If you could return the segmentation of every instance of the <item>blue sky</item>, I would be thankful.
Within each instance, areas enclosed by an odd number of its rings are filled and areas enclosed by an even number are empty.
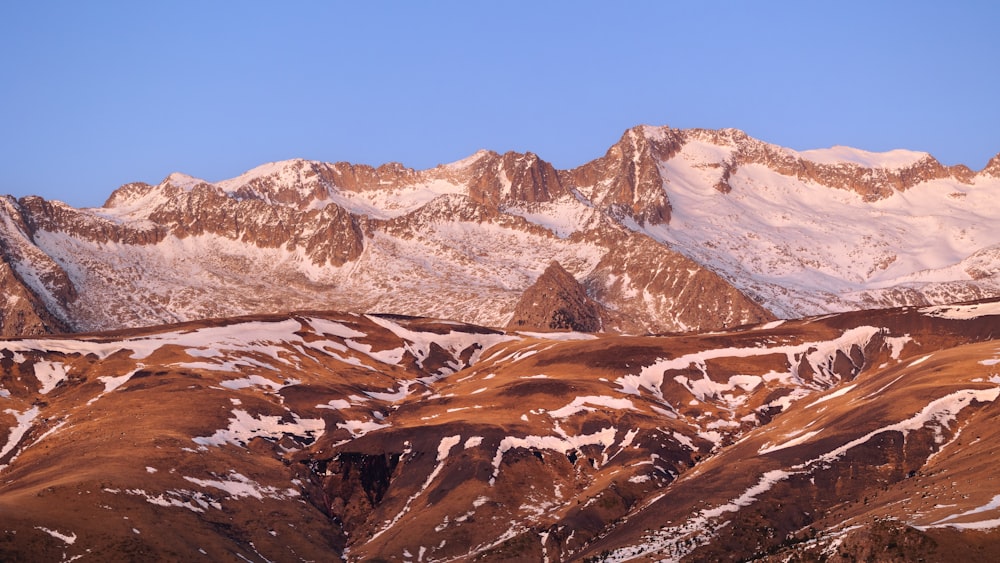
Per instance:
[[[998,2],[939,2],[769,2],[765,1],[615,2],[350,2],[274,1],[64,2],[2,2],[0,19],[0,194],[38,195],[80,206],[98,206],[119,185],[132,181],[156,183],[175,170],[216,182],[263,163],[295,157],[373,164],[395,161],[419,169],[457,160],[479,149],[533,151],[559,168],[573,167],[602,155],[627,128],[639,124],[741,129],[762,140],[800,150],[845,144],[874,152],[902,148],[930,152],[946,164],[964,163],[977,170],[1000,151]]]

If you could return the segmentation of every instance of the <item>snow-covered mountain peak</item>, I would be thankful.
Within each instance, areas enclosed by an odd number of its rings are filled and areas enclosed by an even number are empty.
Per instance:
[[[171,183],[171,175],[166,178],[158,185],[152,185],[140,182],[125,184],[114,191],[108,198],[99,212],[103,215],[124,218],[145,218],[151,210],[170,200],[176,194],[189,191],[188,189]]]
[[[179,172],[173,172],[166,177],[161,183],[161,185],[170,185],[189,191],[199,184],[209,183],[204,180]]]
[[[797,152],[798,156],[803,159],[820,164],[852,164],[867,168],[902,169],[916,165],[922,161],[933,158],[929,153],[899,149],[883,152],[871,152],[855,148],[838,145],[827,149],[815,149]]]
[[[215,183],[229,193],[255,181],[267,178],[286,184],[293,183],[300,178],[303,171],[311,167],[312,162],[302,159],[291,159],[266,163],[255,167],[233,178]]]
[[[749,143],[755,143],[775,147],[777,146],[752,137],[744,131],[736,128],[710,129],[694,128],[681,131],[687,139],[695,139],[716,144],[716,145],[734,148]]]
[[[715,147],[702,152],[714,162],[722,153],[731,157],[735,154],[741,163],[756,161],[772,166],[779,160],[804,161],[817,165],[850,165],[870,169],[900,170],[928,163],[939,164],[931,155],[925,152],[900,149],[882,152],[873,152],[840,145],[829,148],[798,151],[755,138],[736,128],[712,129],[673,129],[669,127],[641,126],[628,131],[626,135],[630,139],[634,133],[640,133],[647,140],[660,142],[671,141],[685,145],[696,144]]]
[[[330,167],[326,164],[300,159],[292,159],[269,163],[256,167],[234,178],[216,183],[222,190],[240,199],[257,199],[270,203],[304,208],[310,206],[317,200],[329,200],[333,185],[324,172]]]
[[[486,158],[492,158],[498,156],[496,152],[484,149],[480,149],[471,155],[456,161],[439,166],[440,169],[452,172],[458,172],[463,171],[475,165],[482,160]]]

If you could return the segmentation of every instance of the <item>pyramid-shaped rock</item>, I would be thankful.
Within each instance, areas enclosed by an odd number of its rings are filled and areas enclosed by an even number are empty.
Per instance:
[[[532,286],[528,287],[515,307],[514,314],[506,327],[517,330],[556,330],[565,329],[583,332],[596,332],[601,330],[603,326],[602,317],[603,307],[588,296],[582,285],[556,261],[553,261]]]

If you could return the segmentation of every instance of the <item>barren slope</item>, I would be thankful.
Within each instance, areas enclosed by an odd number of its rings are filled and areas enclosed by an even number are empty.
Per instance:
[[[284,560],[317,559],[451,560],[706,559],[843,553],[848,558],[896,550],[944,561],[972,545],[996,554],[998,521],[992,446],[1000,386],[997,301],[970,305],[859,312],[715,333],[638,337],[556,333],[507,333],[458,323],[399,317],[314,313],[224,320],[126,332],[0,342],[0,509],[4,514],[0,558],[189,559],[205,554],[215,559]]]

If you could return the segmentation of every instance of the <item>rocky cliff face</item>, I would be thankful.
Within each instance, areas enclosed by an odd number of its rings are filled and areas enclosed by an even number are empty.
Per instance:
[[[0,262],[0,292],[4,297],[3,305],[0,309],[0,337],[35,335],[64,332],[68,329],[65,324],[51,315],[35,294],[28,289],[7,262]]]
[[[678,253],[666,253],[648,237],[630,236],[621,238],[616,250],[605,255],[599,264],[583,281],[598,301],[617,304],[614,317],[620,330],[626,332],[647,330],[656,325],[651,319],[672,319],[671,325],[661,324],[660,332],[681,332],[700,329],[710,324],[724,328],[769,321],[776,318],[772,313],[750,299],[718,275]]]
[[[159,243],[169,232],[168,226],[155,224],[142,224],[136,225],[118,222],[83,210],[79,210],[57,201],[50,202],[36,196],[30,196],[20,199],[19,206],[26,223],[27,232],[33,237],[37,232],[58,233],[103,244],[145,245]]]
[[[642,224],[657,225],[669,223],[671,207],[667,194],[663,189],[663,179],[657,166],[658,162],[668,160],[679,151],[684,142],[683,132],[668,129],[652,130],[645,127],[637,127],[627,131],[619,141],[609,149],[605,156],[575,169],[564,173],[565,182],[578,187],[594,205],[619,218],[628,217]]]
[[[295,160],[265,164],[238,177],[214,183],[175,173],[156,185],[133,183],[118,188],[101,209],[77,209],[35,197],[3,199],[1,247],[12,276],[38,305],[39,322],[11,310],[9,326],[34,326],[36,330],[95,330],[298,308],[332,308],[454,318],[502,327],[515,318],[518,300],[554,260],[583,285],[591,298],[610,313],[603,329],[646,332],[701,330],[872,305],[927,304],[1000,295],[1000,256],[987,250],[1000,244],[993,202],[1000,185],[995,159],[977,175],[962,167],[944,167],[928,155],[903,151],[876,154],[842,147],[800,153],[765,143],[736,130],[682,130],[641,126],[628,130],[602,157],[572,170],[558,170],[535,154],[479,152],[459,162],[418,171],[393,163],[377,166]]]
[[[74,285],[61,265],[34,244],[32,239],[37,229],[30,212],[31,206],[41,200],[37,198],[27,198],[19,202],[8,196],[0,199],[0,253],[2,257],[0,264],[0,283],[4,287],[5,303],[0,307],[1,331],[6,336],[64,331],[71,326],[69,309],[78,296]]]
[[[216,186],[201,184],[159,206],[148,215],[149,220],[166,228],[169,233],[179,239],[204,235],[212,235],[262,248],[284,249],[290,251],[302,249],[314,264],[340,266],[358,257],[362,251],[363,237],[357,221],[347,212],[335,204],[329,204],[319,209],[298,210],[294,207],[277,205],[262,198],[248,198],[245,191],[229,195]],[[290,199],[290,190],[276,190],[276,196]]]
[[[491,207],[548,202],[568,194],[568,190],[561,184],[558,174],[552,165],[532,153],[520,154],[509,152],[502,155],[491,154],[477,161],[469,183],[469,196],[473,201]]]

